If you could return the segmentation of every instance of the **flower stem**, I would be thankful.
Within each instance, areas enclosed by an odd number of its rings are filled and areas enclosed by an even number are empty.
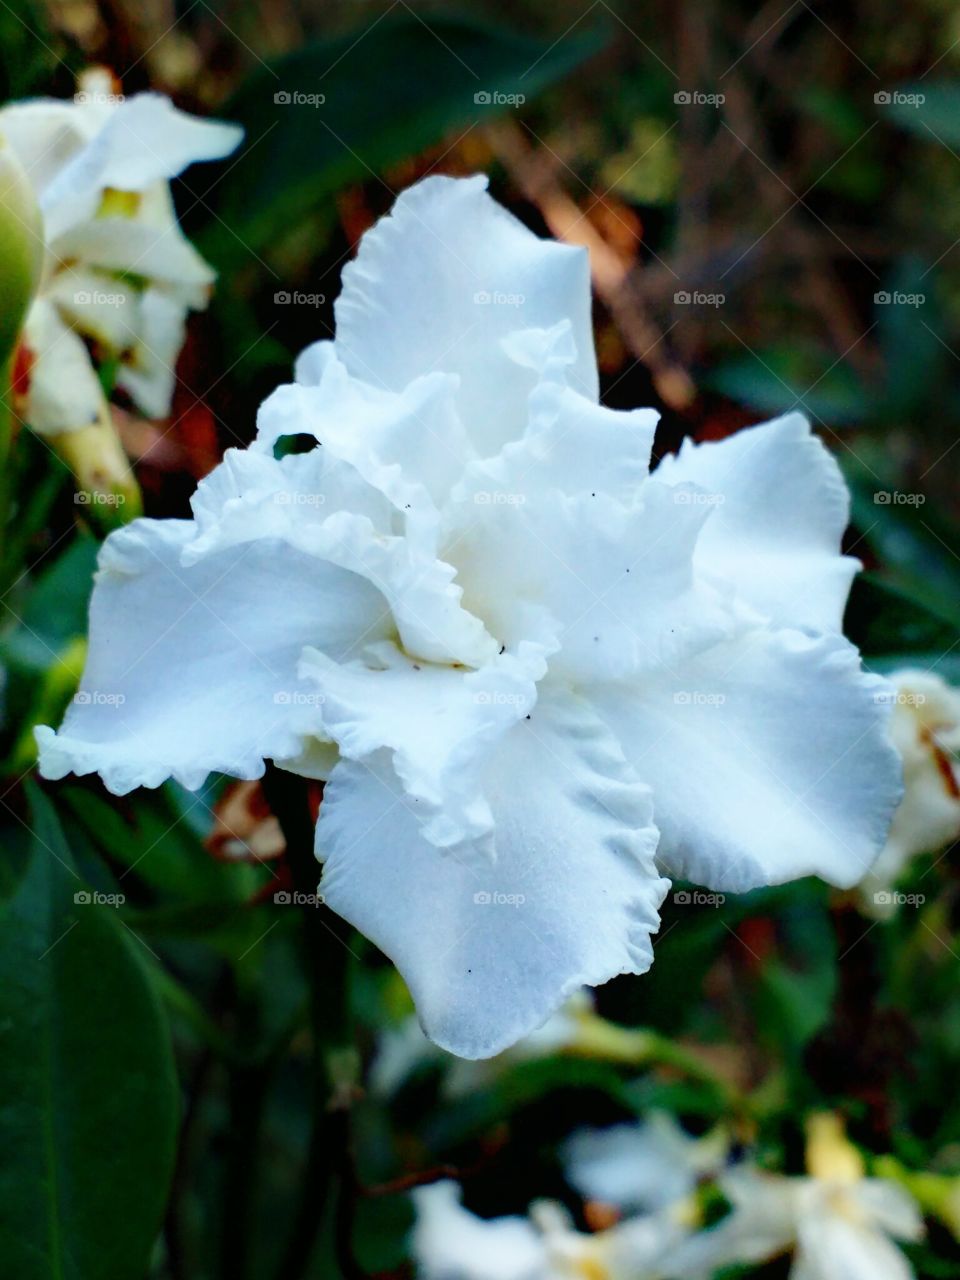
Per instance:
[[[350,1023],[347,992],[347,962],[350,952],[339,923],[323,906],[302,907],[304,961],[311,992],[310,1015],[313,1048],[310,1135],[301,1184],[301,1195],[277,1275],[284,1280],[294,1280],[308,1271],[334,1183],[339,1183],[337,1212],[338,1226],[336,1248],[344,1275],[358,1274],[352,1265],[349,1235],[349,1200],[352,1193],[349,1120],[349,1105],[355,1071],[350,1048]],[[287,847],[286,857],[296,891],[306,896],[315,895],[320,872],[313,852],[314,828],[305,781],[271,766],[264,780],[264,790],[283,831]]]

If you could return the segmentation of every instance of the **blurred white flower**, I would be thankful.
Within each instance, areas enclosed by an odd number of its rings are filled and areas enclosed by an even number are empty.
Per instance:
[[[960,692],[931,671],[904,669],[890,675],[894,708],[890,724],[891,737],[903,760],[904,796],[893,818],[885,848],[860,886],[861,899],[867,912],[882,917],[895,913],[897,903],[894,888],[899,877],[917,854],[935,852],[960,838]]]
[[[211,770],[256,778],[266,757],[328,781],[316,835],[324,898],[397,963],[430,1038],[462,1057],[491,1057],[538,1027],[577,988],[648,969],[668,872],[732,892],[813,873],[848,888],[861,879],[882,845],[899,792],[899,760],[885,733],[884,681],[865,673],[839,629],[855,561],[838,554],[849,500],[835,462],[796,413],[715,444],[688,446],[647,476],[657,414],[600,407],[586,255],[536,237],[489,198],[485,180],[432,177],[412,188],[363,240],[336,305],[337,337],[302,354],[293,384],[281,387],[261,406],[258,437],[249,450],[231,450],[195,494],[193,521],[138,521],[106,540],[93,599],[85,700],[70,707],[59,734],[39,730],[45,776],[97,771],[116,794],[172,777],[195,789]],[[276,459],[275,446],[287,436],[313,436],[322,447]],[[335,743],[340,756],[333,768],[317,743]]]
[[[730,1141],[720,1127],[700,1138],[690,1136],[668,1112],[654,1112],[642,1123],[617,1125],[606,1129],[577,1131],[565,1143],[561,1153],[568,1181],[586,1199],[632,1211],[651,1211],[677,1203],[693,1193],[700,1179],[720,1172],[727,1158]]]
[[[74,100],[33,99],[0,108],[0,135],[20,158],[34,188],[43,218],[44,266],[40,289],[28,313],[23,336],[28,370],[25,417],[34,430],[52,435],[79,430],[103,419],[105,400],[85,337],[105,356],[118,359],[116,379],[146,416],[161,417],[169,411],[176,360],[183,342],[187,311],[205,307],[214,274],[179,229],[168,182],[195,161],[222,158],[235,149],[243,134],[237,126],[194,118],[176,109],[164,95],[146,92],[127,99],[113,93],[110,75],[98,70],[84,76]]]
[[[760,1264],[788,1251],[794,1253],[790,1280],[908,1280],[915,1273],[895,1241],[917,1241],[923,1236],[923,1220],[915,1200],[902,1186],[886,1179],[865,1177],[859,1152],[843,1139],[833,1116],[815,1117],[808,1149],[809,1176],[774,1175],[749,1166],[734,1169],[718,1180],[733,1209],[718,1225],[690,1238],[671,1254],[666,1272],[674,1280],[704,1280],[722,1268],[736,1264]]]
[[[417,1220],[411,1245],[420,1280],[584,1280],[660,1280],[663,1262],[689,1232],[681,1213],[665,1213],[631,1219],[594,1234],[577,1233],[563,1207],[549,1201],[532,1205],[528,1218],[511,1217],[483,1220],[461,1207],[459,1186],[452,1182],[440,1182],[414,1192]]]

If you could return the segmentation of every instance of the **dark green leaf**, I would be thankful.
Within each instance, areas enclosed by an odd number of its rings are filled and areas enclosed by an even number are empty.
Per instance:
[[[34,1280],[142,1280],[162,1214],[175,1150],[177,1093],[169,1036],[136,942],[116,919],[115,908],[74,898],[85,892],[48,801],[32,788],[34,847],[30,864],[0,922],[0,1140],[5,1156],[0,1172],[0,1251],[6,1275]]]
[[[487,121],[509,106],[488,99],[496,95],[530,97],[592,55],[603,42],[597,31],[573,32],[557,42],[544,42],[477,24],[468,18],[433,15],[427,21],[411,14],[395,19],[388,18],[330,41],[309,45],[254,73],[229,106],[227,113],[246,127],[245,152],[216,191],[216,247],[207,250],[231,261],[267,247],[346,184],[381,175],[385,168],[440,140],[448,131]]]

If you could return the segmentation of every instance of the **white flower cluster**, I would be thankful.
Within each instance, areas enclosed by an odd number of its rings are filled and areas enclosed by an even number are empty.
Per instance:
[[[117,360],[116,380],[144,414],[155,419],[168,413],[175,379],[174,367],[183,342],[188,310],[205,308],[214,273],[180,231],[168,183],[194,161],[223,158],[237,147],[243,134],[237,126],[195,118],[178,110],[160,93],[142,93],[127,99],[115,93],[107,72],[88,72],[73,100],[38,99],[12,103],[0,109],[0,137],[19,159],[33,187],[42,216],[43,268],[39,289],[27,315],[24,333],[26,398],[24,417],[33,429],[48,436],[75,431],[103,420],[106,404],[95,364]],[[92,359],[88,343],[95,347],[100,359]]]

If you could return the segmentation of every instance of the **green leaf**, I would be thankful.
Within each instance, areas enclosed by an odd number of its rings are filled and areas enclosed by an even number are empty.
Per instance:
[[[117,921],[114,907],[75,900],[84,890],[50,805],[40,791],[30,788],[34,845],[29,867],[0,919],[0,1141],[5,1156],[0,1169],[0,1251],[6,1275],[32,1280],[142,1280],[162,1216],[175,1151],[177,1116],[177,1087],[168,1032],[136,943]]]
[[[956,638],[956,628],[907,591],[896,587],[873,574],[861,574],[854,580],[844,620],[844,632],[869,660],[885,659],[891,656],[923,655],[943,653],[952,647]]]
[[[527,100],[598,50],[604,39],[598,30],[574,33],[552,43],[477,24],[471,19],[433,14],[426,20],[411,14],[367,25],[333,40],[310,44],[253,73],[225,111],[246,127],[245,151],[216,189],[216,244],[204,240],[204,249],[219,265],[264,249],[348,183],[365,180],[434,143],[451,130],[484,123],[511,106],[499,96],[522,95]],[[477,95],[497,95],[498,101],[476,101]]]
[[[818,421],[840,425],[855,423],[864,417],[865,394],[854,371],[826,351],[815,351],[794,347],[789,349],[768,349],[756,354],[737,355],[722,362],[702,379],[706,386],[762,413],[777,414],[794,409],[801,410]]]
[[[865,442],[857,448],[857,454],[839,452],[837,457],[851,491],[853,524],[863,531],[862,538],[882,566],[884,581],[909,595],[935,617],[956,625],[960,624],[960,532],[929,507],[922,492],[902,488],[884,473],[879,449],[870,451]]]

